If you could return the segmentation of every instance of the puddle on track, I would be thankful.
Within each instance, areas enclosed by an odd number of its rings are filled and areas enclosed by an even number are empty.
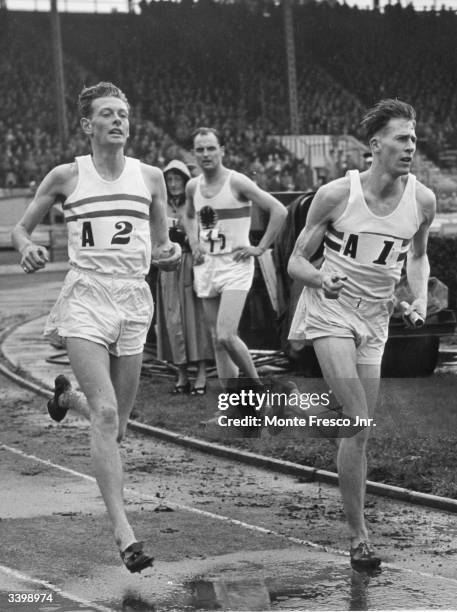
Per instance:
[[[313,552],[305,560],[303,554],[297,556],[297,561],[280,559],[280,550],[276,562],[270,552],[269,558],[259,558],[229,563],[219,562],[215,557],[210,570],[158,584],[148,584],[155,593],[136,593],[132,590],[125,593],[120,602],[111,602],[108,607],[125,612],[166,612],[208,610],[266,611],[271,610],[356,610],[453,609],[457,601],[457,583],[437,576],[426,576],[387,567],[371,575],[352,569],[345,558],[330,561],[328,555]]]
[[[105,565],[96,578],[85,579],[86,590],[82,583],[63,586],[65,593],[74,593],[77,600],[94,603],[80,603],[30,582],[0,576],[0,612],[94,612],[98,605],[118,612],[194,612],[200,610],[233,610],[240,611],[295,610],[299,611],[352,610],[453,609],[457,600],[457,582],[441,577],[421,574],[388,567],[371,575],[354,570],[348,565],[348,559],[321,552],[290,549],[249,552],[202,559],[191,559],[176,563],[161,563],[161,567],[147,575],[133,577],[125,573],[120,580],[116,569]],[[21,593],[26,598],[41,593],[49,596],[41,601],[8,602],[8,593]]]

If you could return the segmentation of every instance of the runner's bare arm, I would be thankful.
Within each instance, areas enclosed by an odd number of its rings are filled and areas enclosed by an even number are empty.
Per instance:
[[[344,285],[344,280],[333,276],[324,275],[309,261],[320,246],[324,237],[328,223],[340,215],[341,208],[348,196],[348,184],[346,179],[339,179],[320,188],[314,198],[309,210],[306,223],[297,240],[288,264],[288,273],[294,279],[302,281],[306,286],[323,289],[327,297],[332,298],[337,297]]]
[[[417,232],[413,238],[411,244],[407,257],[406,269],[408,282],[412,293],[415,298],[410,307],[405,313],[407,316],[412,311],[416,311],[425,319],[427,308],[428,282],[430,271],[430,266],[426,250],[430,226],[435,216],[436,210],[436,200],[432,191],[422,185],[418,184],[416,195],[422,214],[422,222]]]
[[[44,246],[35,244],[31,237],[32,232],[59,198],[66,197],[71,181],[76,177],[74,164],[66,164],[57,167],[50,171],[40,184],[31,203],[20,220],[13,229],[12,236],[13,247],[21,254],[21,266],[25,272],[34,272],[45,267],[49,259],[48,251]]]
[[[252,202],[264,211],[268,213],[269,217],[267,226],[261,240],[257,246],[245,247],[238,252],[234,251],[234,259],[244,259],[250,256],[261,256],[273,242],[280,230],[287,216],[287,209],[273,196],[260,188],[250,179],[244,175],[236,172],[232,177],[231,184],[232,189],[241,196],[244,200]]]
[[[142,164],[143,175],[148,189],[151,195],[150,216],[150,226],[152,243],[154,249],[170,248],[166,213],[166,204],[167,200],[165,183],[162,172],[157,168]]]

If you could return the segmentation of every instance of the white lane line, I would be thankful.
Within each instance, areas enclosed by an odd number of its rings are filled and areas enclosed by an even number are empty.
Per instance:
[[[315,549],[339,555],[348,556],[347,552],[322,545],[306,540],[285,536],[273,530],[215,513],[183,504],[167,499],[165,503],[180,510],[186,511],[213,519],[230,523],[258,533],[267,534],[286,539],[294,543],[308,546]],[[42,459],[34,455],[30,455],[19,449],[3,444],[2,443],[1,447],[11,452],[26,458],[46,465],[62,471],[85,479],[95,483],[96,481],[94,477],[88,475],[54,463],[50,460]],[[145,493],[141,493],[129,487],[125,487],[124,491],[136,497],[157,503],[157,496]]]
[[[63,590],[49,582],[35,578],[3,565],[0,565],[0,572],[19,580],[25,582],[31,583],[44,590],[50,590],[61,596],[74,602],[90,608],[99,612],[115,612],[112,608],[108,608],[104,606],[88,601],[68,592]]]
[[[96,482],[96,479],[93,477],[88,475],[54,463],[49,460],[43,459],[38,457],[34,455],[28,454],[21,450],[4,444],[2,444],[1,447],[13,453],[21,456],[28,459],[53,467],[62,471],[73,475],[87,480],[92,482]]]
[[[298,545],[305,546],[324,552],[339,556],[349,557],[349,552],[316,543],[311,541],[290,536],[256,525],[204,510],[196,508],[167,499],[166,503],[174,508],[232,524],[239,526],[248,530],[277,537]],[[96,481],[94,477],[88,475],[54,463],[50,460],[42,459],[33,455],[28,454],[21,450],[1,443],[0,447],[23,457],[52,467],[59,470],[79,477],[95,483]],[[383,562],[382,567],[388,568],[426,578],[443,580],[452,584],[457,585],[457,578],[451,578],[437,574],[434,574],[403,567],[389,562]],[[125,492],[141,499],[146,499],[157,503],[157,497],[153,495],[149,495],[145,493],[141,493],[126,486]]]

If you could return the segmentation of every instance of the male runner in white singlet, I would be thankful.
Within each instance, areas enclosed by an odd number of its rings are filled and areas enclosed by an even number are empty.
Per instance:
[[[91,454],[95,474],[113,526],[114,537],[125,565],[132,572],[138,572],[152,564],[153,558],[144,552],[142,543],[137,541],[125,513],[123,498],[123,471],[118,445],[124,434],[138,387],[144,343],[153,312],[152,298],[145,277],[150,267],[152,235],[153,257],[162,268],[171,269],[179,264],[180,247],[169,242],[166,215],[166,190],[161,170],[124,156],[124,149],[129,133],[129,106],[125,95],[114,85],[105,82],[83,89],[79,97],[82,129],[89,138],[93,154],[76,158],[75,162],[55,167],[42,181],[31,204],[13,231],[14,246],[22,254],[21,265],[25,272],[34,272],[44,267],[49,259],[46,249],[32,241],[30,234],[56,201],[62,201],[68,232],[68,252],[71,267],[60,295],[48,318],[44,335],[64,339],[72,369],[85,396],[75,397],[65,376],[57,377],[54,397],[48,404],[49,413],[57,422],[63,419],[69,407],[78,408],[91,421]]]
[[[361,174],[356,170],[320,188],[311,205],[305,227],[298,239],[288,265],[290,276],[304,282],[306,286],[298,303],[289,339],[311,339],[325,379],[348,417],[373,417],[379,387],[380,369],[393,303],[393,294],[405,260],[408,281],[415,299],[405,314],[415,311],[422,317],[426,316],[429,267],[426,251],[429,228],[434,217],[436,204],[434,194],[409,173],[416,147],[415,112],[410,105],[397,100],[382,100],[367,112],[361,124],[365,128],[373,157],[372,166]],[[380,559],[369,543],[364,517],[364,505],[366,474],[366,447],[370,430],[366,426],[354,436],[340,440],[337,460],[340,485],[351,538],[351,561],[360,566],[379,566]],[[323,266],[318,270],[309,261],[323,240],[325,247]]]
[[[238,328],[247,295],[251,287],[254,271],[254,258],[263,254],[276,237],[287,214],[285,207],[277,200],[244,175],[228,169],[222,164],[224,149],[216,129],[203,127],[196,130],[193,143],[196,160],[202,171],[201,175],[190,180],[186,187],[186,207],[183,219],[194,259],[194,286],[197,294],[203,301],[205,315],[213,336],[219,380],[224,388],[237,378],[240,369],[254,387],[260,384],[259,377],[247,347],[238,335]],[[251,203],[255,203],[269,214],[268,225],[258,246],[250,246],[249,236],[251,217]]]

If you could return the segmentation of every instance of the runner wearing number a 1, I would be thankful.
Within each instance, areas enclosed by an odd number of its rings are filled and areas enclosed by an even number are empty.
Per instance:
[[[288,266],[289,274],[304,283],[305,288],[298,303],[289,336],[293,340],[311,340],[325,379],[348,417],[373,418],[378,393],[381,364],[393,302],[393,295],[405,262],[408,282],[414,299],[411,305],[406,305],[404,315],[413,324],[426,317],[429,264],[426,250],[429,229],[434,217],[436,204],[434,194],[410,173],[416,147],[415,112],[410,105],[397,99],[382,100],[369,110],[362,121],[373,158],[372,166],[364,172],[353,170],[319,189],[309,209],[306,225],[298,238]],[[351,436],[340,439],[337,459],[340,487],[349,527],[351,563],[359,567],[377,567],[381,560],[371,545],[364,517],[365,486],[367,471],[366,449],[371,428],[367,426]],[[324,262],[319,270],[309,260],[323,241],[324,245]]]
[[[124,435],[138,385],[144,344],[153,313],[152,297],[144,276],[148,273],[152,255],[158,266],[166,270],[179,266],[180,246],[169,241],[166,214],[166,188],[161,170],[124,156],[124,149],[129,133],[129,105],[124,93],[112,84],[103,83],[83,89],[79,97],[82,129],[89,139],[93,154],[76,158],[75,162],[55,167],[42,181],[31,204],[13,231],[13,244],[22,255],[21,264],[25,272],[34,272],[44,267],[49,258],[46,249],[31,240],[32,231],[57,200],[62,202],[68,231],[68,252],[71,267],[60,295],[48,318],[45,330],[46,337],[65,340],[72,369],[84,394],[74,392],[65,376],[57,377],[54,397],[47,406],[53,420],[61,421],[69,408],[76,408],[91,420],[91,449],[94,472],[106,505],[122,560],[130,572],[138,572],[152,564],[152,557],[143,552],[142,543],[138,542],[125,514],[122,491],[123,471],[118,445]],[[94,546],[93,542],[87,542],[88,549]]]

